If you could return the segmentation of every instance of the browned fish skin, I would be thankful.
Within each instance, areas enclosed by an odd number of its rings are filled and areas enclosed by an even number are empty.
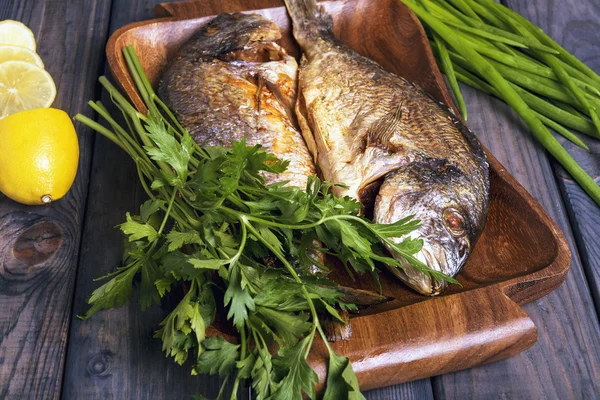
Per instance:
[[[416,257],[433,268],[453,276],[460,270],[484,226],[487,210],[489,187],[488,166],[483,148],[475,137],[453,113],[406,80],[386,71],[373,61],[361,56],[334,38],[331,19],[313,0],[285,0],[294,25],[294,35],[305,55],[300,69],[297,117],[308,145],[325,179],[335,183],[344,182],[348,187],[334,189],[337,195],[348,195],[365,201],[381,182],[374,206],[374,220],[379,223],[391,223],[412,214],[423,224],[416,234],[424,241],[423,249]],[[391,268],[392,272],[422,294],[436,295],[446,286],[406,265],[404,269]]]
[[[305,189],[308,177],[315,174],[314,164],[302,137],[294,122],[293,109],[296,97],[298,67],[296,61],[274,42],[281,37],[280,29],[272,22],[258,15],[237,14],[221,14],[201,29],[183,46],[163,76],[159,88],[159,95],[168,104],[184,127],[188,129],[197,143],[209,146],[230,146],[232,141],[246,139],[248,145],[260,144],[278,157],[291,161],[287,171],[279,175],[265,174],[266,182],[285,181]]]

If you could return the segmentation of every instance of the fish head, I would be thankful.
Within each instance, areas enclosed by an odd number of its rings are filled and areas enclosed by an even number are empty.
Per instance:
[[[451,179],[440,179],[429,176],[423,176],[422,171],[399,170],[387,176],[380,189],[375,204],[374,215],[376,223],[392,223],[410,215],[415,219],[420,221],[420,226],[407,236],[423,240],[422,248],[414,256],[432,269],[452,277],[456,275],[465,263],[479,235],[483,225],[480,214],[488,211],[476,205],[478,201],[472,192],[472,185],[466,185],[462,178],[455,176]],[[437,295],[446,288],[447,282],[438,280],[417,270],[391,249],[392,254],[401,264],[401,268],[390,267],[390,271],[420,293],[428,295]],[[406,237],[393,238],[398,244]]]

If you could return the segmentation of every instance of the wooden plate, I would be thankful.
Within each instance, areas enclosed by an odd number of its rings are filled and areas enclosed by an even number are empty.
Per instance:
[[[504,358],[522,351],[535,343],[537,334],[534,324],[519,305],[540,298],[558,287],[564,280],[571,258],[567,242],[556,225],[540,206],[488,151],[491,174],[491,189],[488,218],[484,232],[463,270],[457,277],[463,286],[454,285],[440,297],[432,298],[417,295],[389,274],[382,273],[383,292],[394,300],[352,319],[353,337],[348,341],[337,342],[332,345],[336,352],[351,358],[362,389],[367,390],[458,370]],[[360,53],[380,63],[383,67],[416,83],[438,100],[452,106],[453,103],[434,60],[423,30],[416,17],[397,0],[342,0],[322,3],[333,17],[336,36]],[[140,110],[145,110],[128,74],[121,50],[125,45],[133,45],[151,82],[156,85],[169,59],[192,34],[215,14],[215,9],[205,2],[170,3],[157,6],[155,13],[163,18],[130,24],[114,32],[107,45],[107,56],[112,73]],[[291,54],[298,56],[299,51],[290,34],[290,22],[284,7],[252,11],[274,20],[285,33],[281,43]],[[311,354],[310,362],[320,376],[321,385],[326,372],[327,353],[323,343],[317,342]],[[339,282],[366,289],[376,290],[372,278],[362,278],[355,282]],[[218,11],[244,11],[244,1],[227,1],[227,8]]]

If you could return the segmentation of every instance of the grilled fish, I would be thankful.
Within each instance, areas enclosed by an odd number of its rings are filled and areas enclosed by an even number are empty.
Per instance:
[[[315,174],[315,167],[301,134],[296,127],[293,112],[296,96],[298,66],[296,60],[285,52],[275,41],[281,38],[281,31],[275,23],[255,14],[224,14],[218,16],[203,27],[182,47],[164,74],[159,87],[159,96],[171,107],[179,121],[190,133],[197,143],[204,146],[230,146],[232,141],[240,141],[245,138],[248,145],[260,144],[278,157],[290,161],[288,170],[281,174],[264,173],[267,183],[286,181],[300,188],[306,188],[308,177]]]
[[[276,42],[282,35],[276,24],[258,15],[237,13],[219,15],[198,31],[179,51],[162,77],[159,87],[159,95],[174,112],[179,121],[190,133],[196,142],[204,146],[230,146],[232,141],[239,141],[245,138],[248,145],[260,144],[278,157],[290,161],[287,171],[279,175],[264,173],[267,183],[286,181],[300,188],[305,188],[309,176],[315,175],[315,165],[302,136],[295,123],[294,108],[296,99],[298,67],[294,58],[288,55]],[[376,293],[344,287],[339,287],[347,301],[351,301],[359,307],[379,304],[391,300]],[[317,262],[310,268],[313,273],[322,272],[315,266],[324,264],[324,253],[314,250],[309,255]],[[339,330],[339,322],[332,321],[331,326]],[[318,249],[322,245],[315,240],[314,247]]]
[[[422,222],[416,234],[425,244],[416,257],[433,269],[453,277],[463,265],[482,230],[486,219],[489,188],[488,164],[482,146],[473,134],[448,108],[434,100],[419,88],[400,77],[386,71],[375,62],[360,55],[337,40],[332,33],[332,18],[313,0],[284,0],[293,22],[293,34],[303,52],[299,76],[299,95],[296,107],[297,116],[302,132],[324,178],[334,183],[344,183],[346,187],[334,187],[334,193],[339,196],[348,195],[368,204],[374,196],[373,217],[377,223],[392,223],[411,214]],[[429,295],[439,294],[447,285],[417,271],[396,255],[404,268],[389,268],[393,273],[417,291]]]

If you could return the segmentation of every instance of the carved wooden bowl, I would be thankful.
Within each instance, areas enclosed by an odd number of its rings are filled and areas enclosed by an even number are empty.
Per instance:
[[[536,341],[537,331],[531,320],[519,305],[540,298],[558,287],[563,281],[568,270],[571,256],[566,240],[556,225],[541,207],[488,151],[491,181],[489,213],[485,229],[466,265],[456,278],[463,286],[453,285],[443,295],[433,298],[419,295],[409,289],[387,272],[382,273],[381,280],[384,294],[396,299],[373,308],[352,319],[353,338],[333,344],[335,351],[351,359],[362,389],[366,390],[450,372],[508,357],[530,347]],[[438,100],[453,107],[453,102],[435,62],[422,27],[412,12],[397,0],[345,0],[322,3],[333,17],[336,36],[361,54],[373,59],[387,69],[417,84]],[[170,58],[191,35],[214,16],[206,16],[203,2],[167,3],[157,6],[155,13],[163,18],[130,24],[116,31],[107,44],[107,56],[112,74],[142,112],[145,108],[132,83],[121,50],[125,45],[133,45],[152,84],[156,85]],[[299,50],[291,35],[290,24],[285,8],[280,7],[252,11],[274,20],[285,33],[281,43],[292,55],[299,56]],[[316,342],[309,360],[323,383],[326,369],[327,350],[321,342]],[[340,275],[340,283],[365,289],[377,290],[372,278],[366,277],[350,282]],[[228,2],[227,12],[244,11],[244,1]],[[231,3],[240,7],[232,9]]]

